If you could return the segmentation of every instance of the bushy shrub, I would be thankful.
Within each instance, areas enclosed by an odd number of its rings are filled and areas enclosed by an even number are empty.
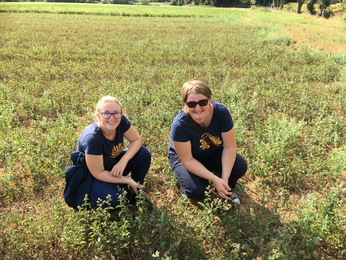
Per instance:
[[[110,0],[112,4],[130,4],[133,2],[130,0]]]

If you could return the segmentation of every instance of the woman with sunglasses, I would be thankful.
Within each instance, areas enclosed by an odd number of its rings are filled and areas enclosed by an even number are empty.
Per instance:
[[[143,183],[151,162],[151,155],[149,151],[143,147],[141,138],[135,128],[131,125],[131,121],[122,114],[122,108],[120,103],[117,98],[109,96],[102,97],[96,106],[95,115],[96,120],[83,131],[78,140],[77,150],[75,151],[85,154],[85,160],[87,168],[93,177],[88,197],[92,203],[97,204],[99,199],[106,200],[107,196],[111,195],[111,205],[114,209],[120,204],[119,197],[126,189],[129,194],[133,193],[130,202],[134,200],[135,194],[138,195],[138,191],[144,188]],[[129,142],[128,149],[124,149],[124,137]],[[147,206],[151,208],[151,202],[146,197]],[[126,177],[131,171],[131,178]]]
[[[202,200],[210,180],[216,188],[216,195],[240,206],[240,202],[234,191],[236,183],[247,171],[247,165],[244,159],[240,155],[236,153],[236,141],[232,118],[228,109],[223,105],[217,102],[211,100],[211,91],[207,84],[199,80],[187,81],[182,87],[181,92],[181,97],[185,107],[179,111],[172,124],[169,145],[168,157],[171,168],[181,185],[181,192],[189,198],[196,200]],[[205,133],[201,135],[197,128],[201,128]],[[198,124],[195,128],[193,121]],[[205,138],[208,136],[209,140]]]

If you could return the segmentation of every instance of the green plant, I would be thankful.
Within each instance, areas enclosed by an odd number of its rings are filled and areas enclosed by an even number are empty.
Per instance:
[[[345,237],[346,231],[345,229],[346,219],[343,213],[345,206],[342,193],[343,187],[341,183],[339,186],[323,190],[320,195],[316,193],[309,194],[302,202],[302,203],[298,208],[299,220],[293,223],[298,237],[307,249],[311,251],[315,250],[319,246],[327,246],[333,250],[336,256],[342,259],[345,255],[346,251],[345,244]]]
[[[306,6],[307,10],[310,14],[315,15],[317,13],[315,9],[315,5],[317,1],[318,0],[310,0],[306,2]]]
[[[305,125],[304,122],[297,122],[294,120],[289,121],[276,115],[269,116],[269,117],[265,125],[265,133],[259,133],[259,142],[256,148],[260,157],[264,163],[260,173],[256,173],[265,179],[266,182],[275,182],[282,186],[289,188],[296,188],[299,182],[301,175],[302,160],[296,152],[299,151],[299,147],[297,143],[297,139],[303,126]]]

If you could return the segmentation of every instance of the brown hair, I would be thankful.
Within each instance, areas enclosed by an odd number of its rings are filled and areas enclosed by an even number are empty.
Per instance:
[[[120,112],[122,113],[122,107],[119,100],[115,97],[109,96],[103,96],[98,102],[95,108],[95,114],[94,114],[97,120],[98,120],[98,117],[96,117],[100,114],[101,110],[101,109],[106,103],[113,102],[119,105],[121,110]]]
[[[193,80],[191,81],[185,82],[181,90],[181,97],[183,102],[185,103],[187,99],[187,98],[190,93],[201,94],[205,96],[209,99],[211,98],[211,91],[209,87],[205,82],[198,80]]]

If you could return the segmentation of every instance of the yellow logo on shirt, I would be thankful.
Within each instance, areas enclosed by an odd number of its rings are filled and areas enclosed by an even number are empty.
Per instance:
[[[115,158],[122,152],[124,148],[122,143],[118,144],[118,145],[113,147],[112,154],[108,157],[112,158]]]
[[[212,142],[216,145],[220,145],[222,144],[222,140],[221,142],[220,137],[216,137],[211,135],[208,133],[207,134],[208,136]],[[211,148],[210,147],[207,143],[207,142],[202,139],[200,139],[201,146],[199,147],[203,150]]]

